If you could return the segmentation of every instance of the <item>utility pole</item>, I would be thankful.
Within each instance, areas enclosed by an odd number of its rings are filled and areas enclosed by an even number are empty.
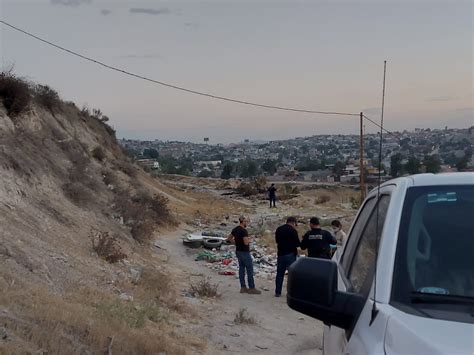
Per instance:
[[[360,168],[360,183],[361,201],[361,205],[365,198],[365,192],[364,171],[364,142],[363,121],[363,112],[360,112]]]

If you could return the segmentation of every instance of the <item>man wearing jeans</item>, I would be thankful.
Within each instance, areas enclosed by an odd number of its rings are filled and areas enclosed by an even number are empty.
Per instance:
[[[275,234],[275,238],[277,245],[278,252],[275,296],[280,297],[281,295],[285,272],[296,259],[297,253],[297,249],[300,245],[300,242],[296,228],[297,224],[297,221],[295,217],[288,217],[285,224],[277,228]]]
[[[261,294],[261,291],[256,289],[255,287],[253,271],[253,263],[249,246],[252,240],[247,231],[248,220],[243,215],[239,219],[240,224],[232,230],[230,237],[236,245],[236,254],[239,264],[239,276],[241,288],[240,293],[257,294]],[[245,282],[245,273],[247,273],[248,285],[248,289]]]

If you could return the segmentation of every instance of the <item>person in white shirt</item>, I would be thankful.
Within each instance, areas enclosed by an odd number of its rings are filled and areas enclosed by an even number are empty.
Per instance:
[[[337,241],[337,245],[340,247],[344,247],[345,243],[346,243],[347,237],[346,233],[343,231],[341,222],[338,220],[333,220],[331,223],[333,234]]]

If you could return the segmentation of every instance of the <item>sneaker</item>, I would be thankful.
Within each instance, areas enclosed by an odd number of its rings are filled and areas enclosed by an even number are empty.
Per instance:
[[[246,287],[242,287],[240,290],[240,293],[248,293],[248,289]]]
[[[261,294],[261,291],[255,288],[249,288],[247,291],[248,294],[253,294],[257,295]]]

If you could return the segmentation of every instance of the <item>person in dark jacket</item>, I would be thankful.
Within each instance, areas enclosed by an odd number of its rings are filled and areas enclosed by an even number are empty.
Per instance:
[[[333,235],[329,232],[321,229],[320,223],[318,218],[314,217],[310,219],[310,230],[303,237],[301,244],[301,250],[308,250],[308,257],[331,259],[331,245],[336,245],[337,241]]]
[[[268,187],[268,192],[270,204],[270,208],[272,208],[272,203],[274,208],[275,206],[276,208],[276,190],[277,190],[274,183],[273,182],[269,188]]]
[[[296,228],[297,224],[297,221],[295,217],[288,217],[286,223],[276,229],[275,236],[278,251],[275,296],[280,297],[281,295],[285,272],[296,259],[297,255],[297,249],[300,245],[300,242]]]

